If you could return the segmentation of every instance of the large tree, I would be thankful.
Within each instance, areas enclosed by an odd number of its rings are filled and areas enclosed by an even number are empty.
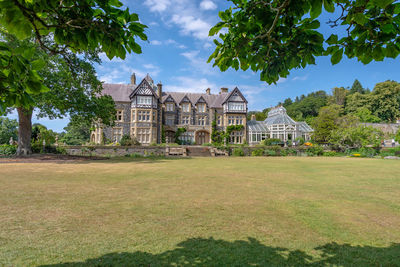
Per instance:
[[[76,61],[83,60],[75,55],[79,52],[85,60],[103,51],[111,59],[115,57],[125,58],[127,52],[141,53],[141,49],[135,39],[136,37],[147,40],[144,30],[146,26],[140,23],[137,13],[130,13],[129,9],[121,9],[122,3],[117,0],[90,0],[70,1],[48,0],[44,1],[20,0],[7,1],[0,0],[0,22],[2,26],[2,31],[7,35],[14,35],[20,40],[33,37],[36,44],[50,56],[61,55],[73,74]],[[0,42],[0,112],[4,112],[9,107],[16,108],[19,116],[18,154],[30,154],[31,119],[33,109],[37,104],[34,97],[51,91],[53,84],[46,86],[42,83],[48,79],[39,73],[46,61],[41,58],[38,59],[35,48],[27,49],[24,45],[13,48],[13,44],[2,38]],[[48,101],[47,110],[53,112],[58,108],[60,114],[70,111],[67,107],[51,107],[53,101]],[[96,105],[92,105],[91,108],[97,108],[105,102],[100,100]],[[73,103],[82,108],[86,103]],[[94,97],[96,88],[93,90],[89,89]]]
[[[372,100],[372,104],[371,102],[373,113],[377,116],[382,120],[388,122],[395,122],[400,116],[400,83],[393,81],[388,81],[376,84],[371,94]]]
[[[400,2],[392,0],[260,0],[229,0],[233,3],[233,7],[219,13],[221,21],[212,28],[208,35],[212,36],[219,33],[219,39],[214,41],[216,45],[215,50],[209,58],[209,62],[214,60],[214,65],[224,71],[230,68],[246,70],[261,71],[260,76],[261,80],[271,83],[276,83],[280,77],[286,77],[292,69],[303,68],[310,64],[315,64],[315,58],[324,55],[330,55],[332,64],[336,64],[341,61],[343,54],[350,58],[356,58],[366,65],[373,60],[380,61],[387,57],[396,58],[400,52]],[[332,28],[332,35],[324,36],[320,30],[320,16],[323,8],[328,12],[335,12],[336,18],[327,22]]]

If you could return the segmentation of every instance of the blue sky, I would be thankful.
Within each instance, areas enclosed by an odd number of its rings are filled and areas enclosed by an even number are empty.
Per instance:
[[[138,13],[142,23],[148,25],[146,32],[149,42],[140,42],[143,51],[141,55],[131,54],[124,60],[117,59],[109,60],[102,53],[103,64],[96,66],[99,79],[108,83],[129,83],[131,73],[135,72],[139,81],[149,72],[155,82],[162,81],[164,91],[179,91],[202,92],[210,86],[212,93],[217,93],[221,87],[228,87],[230,90],[236,86],[242,91],[248,100],[250,110],[260,110],[274,105],[288,97],[293,97],[319,90],[330,92],[333,87],[342,86],[346,87],[351,85],[357,77],[363,86],[372,89],[376,83],[388,80],[399,80],[400,70],[400,60],[387,59],[382,62],[372,62],[368,65],[364,65],[356,60],[344,58],[339,64],[332,66],[329,57],[321,57],[316,60],[316,65],[308,66],[304,69],[294,70],[286,79],[282,79],[275,85],[269,85],[260,81],[258,73],[228,70],[224,73],[206,62],[214,47],[212,40],[208,35],[209,29],[218,22],[218,11],[223,10],[229,7],[230,2],[223,0],[150,0],[138,1],[126,0],[122,2],[133,12]],[[69,119],[56,120],[39,119],[34,118],[34,122],[39,122],[56,131],[62,131]],[[321,29],[326,38],[337,29],[332,29],[324,23],[335,16],[331,14],[324,14],[321,18]],[[15,119],[15,113],[8,116]]]

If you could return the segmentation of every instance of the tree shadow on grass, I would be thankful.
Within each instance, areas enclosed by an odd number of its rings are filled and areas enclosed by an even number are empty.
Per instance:
[[[377,247],[363,246],[340,245],[336,243],[330,243],[315,249],[321,253],[321,258],[314,258],[303,251],[299,250],[291,250],[284,248],[266,246],[254,238],[250,238],[246,241],[242,240],[232,241],[198,238],[192,238],[178,244],[176,249],[171,250],[158,254],[153,254],[139,251],[135,252],[109,253],[97,258],[88,259],[83,262],[69,262],[51,265],[43,265],[40,267],[53,267],[57,266],[61,267],[72,266],[333,266],[400,266],[400,244],[392,244],[391,246],[382,248]]]

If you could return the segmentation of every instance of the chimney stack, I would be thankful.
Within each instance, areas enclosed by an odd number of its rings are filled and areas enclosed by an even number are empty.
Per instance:
[[[210,88],[207,88],[206,90],[206,94],[209,95],[210,95]]]
[[[253,114],[251,116],[251,121],[255,121],[256,120],[256,116],[257,115]]]
[[[132,85],[136,85],[136,76],[134,72],[131,76],[131,83]]]
[[[162,95],[162,85],[161,80],[157,85],[157,92],[158,96],[160,99],[161,101]]]
[[[222,87],[221,89],[221,93],[228,93],[228,88],[226,88]]]

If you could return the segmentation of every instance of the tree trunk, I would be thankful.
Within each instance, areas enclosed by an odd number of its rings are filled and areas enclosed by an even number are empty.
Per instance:
[[[24,156],[28,155],[32,153],[31,148],[32,123],[31,118],[32,120],[32,109],[26,110],[28,109],[22,108],[17,108],[19,120],[18,137],[18,143],[17,156]]]

